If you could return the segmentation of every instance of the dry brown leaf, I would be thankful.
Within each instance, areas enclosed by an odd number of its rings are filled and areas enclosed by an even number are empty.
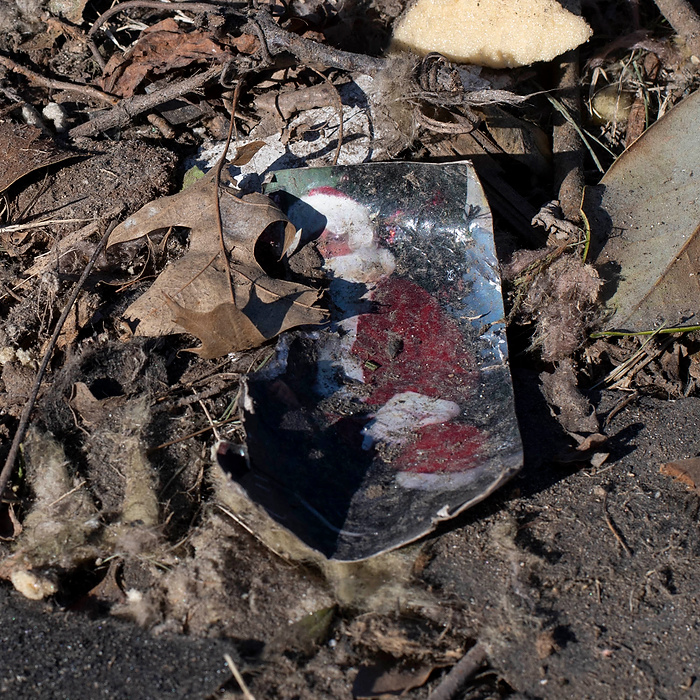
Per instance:
[[[231,165],[240,166],[246,165],[264,145],[266,145],[264,141],[258,140],[241,146],[237,149],[235,158],[231,161]]]
[[[174,19],[168,18],[144,30],[136,44],[123,56],[115,54],[109,61],[105,70],[105,76],[98,81],[106,92],[124,97],[130,97],[149,73],[160,74],[167,73],[175,69],[184,67],[198,60],[222,59],[230,54],[215,41],[211,33],[201,30],[194,30],[188,33],[182,32]]]
[[[108,246],[138,239],[157,229],[181,226],[191,229],[189,249],[183,257],[169,264],[149,290],[127,309],[125,316],[139,320],[136,335],[159,336],[186,331],[200,338],[202,345],[196,352],[207,358],[256,347],[287,329],[302,325],[316,325],[326,321],[327,313],[316,305],[321,292],[304,285],[269,276],[256,259],[256,247],[264,244],[275,247],[277,260],[292,253],[298,242],[297,231],[269,198],[260,194],[252,194],[239,198],[228,188],[218,187],[224,243],[228,260],[223,260],[212,177],[206,177],[176,195],[155,200],[121,223],[110,236]]]
[[[0,170],[0,193],[6,189],[23,176],[40,168],[55,164],[64,160],[75,157],[79,154],[60,148],[49,138],[43,136],[41,130],[37,127],[25,124],[15,124],[8,122],[0,122],[0,162],[2,166]]]
[[[660,473],[671,477],[696,491],[700,491],[700,458],[695,457],[667,463],[661,465],[660,469]]]
[[[607,315],[604,328],[608,330],[646,331],[663,327],[694,328],[700,321],[698,262],[700,258],[700,183],[695,175],[700,157],[700,141],[697,137],[697,125],[700,119],[700,90],[696,90],[657,121],[615,161],[597,186],[587,188],[583,208],[590,225],[590,261],[598,267],[606,282],[602,297]]]

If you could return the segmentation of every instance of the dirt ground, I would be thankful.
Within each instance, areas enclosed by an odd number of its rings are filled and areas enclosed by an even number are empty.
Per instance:
[[[235,657],[254,696],[262,698],[349,698],[359,667],[396,654],[396,662],[415,667],[434,657],[464,650],[474,639],[489,639],[492,660],[460,698],[697,698],[698,618],[698,495],[658,473],[659,463],[700,452],[696,427],[700,414],[700,399],[668,401],[644,397],[616,416],[610,425],[615,445],[610,461],[600,469],[553,466],[546,453],[552,427],[532,375],[515,378],[520,418],[528,454],[522,474],[494,498],[469,512],[453,527],[421,544],[412,555],[418,563],[410,587],[426,605],[424,612],[400,610],[410,600],[397,595],[393,612],[359,615],[344,609],[333,619],[321,645],[306,652],[265,650],[264,642],[289,623],[278,619],[249,637],[245,625],[221,639],[144,632],[130,622],[68,610],[54,602],[30,602],[4,585],[1,592],[3,661],[0,686],[8,697],[208,698],[235,691],[222,654]],[[248,553],[247,566],[258,568],[269,555],[246,532],[232,526],[228,534],[237,551]],[[405,697],[425,699],[445,671],[437,669],[426,686],[408,692]],[[606,513],[627,549],[622,546],[606,521]],[[258,616],[264,616],[271,603],[263,601]],[[614,397],[602,396],[603,406]]]
[[[698,87],[697,58],[676,39],[653,2],[583,2],[594,37],[581,51],[574,92],[585,97],[578,115],[560,64],[479,74],[479,90],[500,90],[498,104],[455,103],[455,84],[443,85],[443,59],[375,65],[402,3],[289,3],[280,36],[261,14],[253,28],[241,14],[198,10],[165,19],[159,8],[134,4],[111,34],[96,33],[105,68],[90,49],[88,31],[111,3],[28,0],[0,6],[0,347],[0,458],[6,459],[35,386],[40,389],[0,510],[0,694],[15,698],[364,698],[698,698],[699,476],[661,473],[660,465],[700,455],[700,343],[697,332],[659,338],[590,338],[602,323],[599,273],[585,261],[587,238],[579,215],[580,187],[569,193],[560,166],[570,155],[571,129],[543,95],[543,88],[557,94],[600,145],[577,146],[572,170],[589,184],[665,110]],[[218,161],[234,107],[239,140],[220,178],[256,192],[272,160],[280,167],[394,159],[437,162],[471,158],[489,199],[503,276],[515,407],[524,449],[523,470],[496,493],[417,542],[359,563],[337,563],[311,552],[245,501],[219,466],[216,435],[234,446],[246,442],[240,382],[270,363],[275,339],[248,325],[242,347],[202,356],[189,352],[199,341],[173,329],[140,336],[127,310],[177,263],[191,259],[198,214],[156,227],[146,243],[127,240],[100,253],[97,242],[109,229],[160,197],[175,194]],[[273,244],[261,235],[245,263],[268,274],[271,269],[315,295],[328,286],[312,248],[292,257],[287,267],[269,263]],[[483,649],[487,661],[448,696],[440,683],[470,649]],[[603,83],[630,101],[629,111],[607,120],[594,112],[592,96]],[[49,338],[91,256],[95,263],[51,348]],[[557,195],[564,212],[547,210],[544,227],[529,223]],[[140,112],[140,101],[162,89],[170,95]],[[265,57],[260,32],[271,50],[286,41],[287,54]],[[335,49],[357,52],[349,69]],[[341,106],[345,142],[332,124]],[[39,386],[36,375],[47,351],[50,362]],[[197,336],[212,349],[220,336]]]

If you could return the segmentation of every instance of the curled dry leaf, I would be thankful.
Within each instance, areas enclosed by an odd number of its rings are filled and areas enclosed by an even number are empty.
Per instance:
[[[203,30],[196,30],[186,33],[182,31],[174,19],[168,18],[143,31],[139,39],[126,55],[115,54],[105,68],[106,75],[96,82],[108,92],[124,97],[131,97],[149,73],[164,74],[197,61],[223,60],[230,55],[226,48],[219,45],[211,33]]]
[[[136,335],[159,336],[185,331],[197,336],[203,343],[197,351],[202,357],[209,358],[256,347],[287,329],[302,325],[318,325],[326,320],[327,312],[316,305],[321,292],[302,284],[272,277],[266,273],[256,257],[256,246],[267,244],[274,247],[278,261],[295,251],[299,238],[295,228],[269,198],[260,194],[250,194],[239,198],[231,189],[218,187],[225,259],[219,233],[214,182],[208,176],[178,194],[153,201],[120,224],[109,237],[108,246],[143,238],[151,231],[177,226],[191,229],[189,249],[183,257],[169,264],[149,290],[126,310],[127,317],[138,320]]]

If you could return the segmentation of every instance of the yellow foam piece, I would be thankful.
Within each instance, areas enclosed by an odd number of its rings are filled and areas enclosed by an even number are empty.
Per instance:
[[[585,20],[567,11],[555,0],[418,0],[395,26],[392,46],[397,49],[410,51],[422,55],[435,51],[453,61],[496,68],[517,67],[540,61],[547,61],[587,41],[593,32]]]

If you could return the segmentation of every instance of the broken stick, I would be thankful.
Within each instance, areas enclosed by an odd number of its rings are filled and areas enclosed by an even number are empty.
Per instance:
[[[219,75],[222,69],[216,66],[203,73],[197,74],[180,82],[172,84],[160,90],[148,94],[138,95],[122,100],[111,109],[96,116],[91,120],[70,129],[68,133],[70,137],[92,136],[112,128],[127,126],[135,116],[158,106],[170,100],[202,87]]]
[[[69,91],[81,94],[88,98],[114,105],[118,102],[118,98],[107,94],[96,88],[90,86],[51,79],[44,76],[36,72],[17,63],[8,57],[0,55],[0,65],[12,71],[23,75],[32,82],[45,88]]]
[[[486,649],[481,643],[477,642],[450,671],[430,695],[428,700],[453,700],[458,694],[465,684],[476,674],[486,661],[488,657]]]

